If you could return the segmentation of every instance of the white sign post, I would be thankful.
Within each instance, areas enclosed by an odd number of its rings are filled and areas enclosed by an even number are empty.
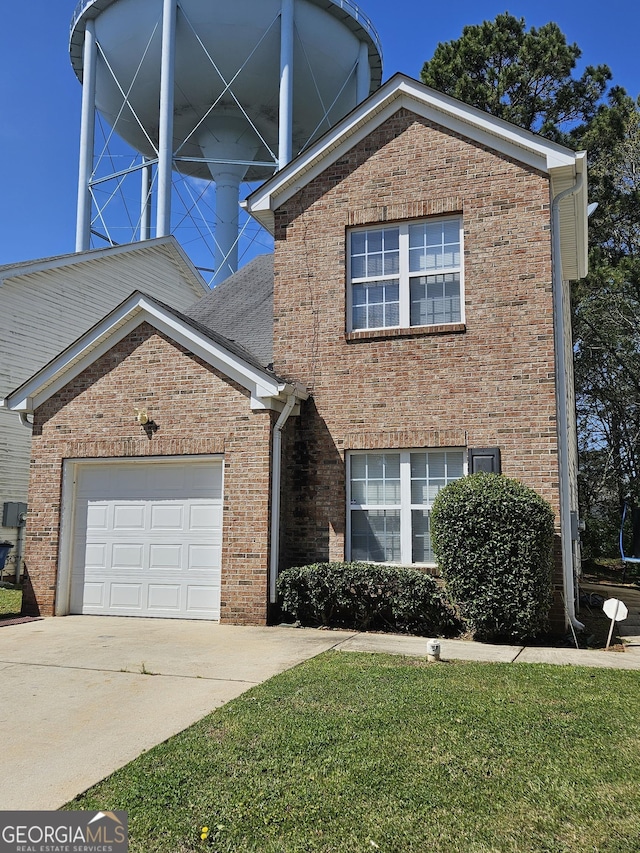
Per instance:
[[[612,620],[605,650],[609,647],[611,641],[614,625],[616,621],[622,621],[626,619],[628,615],[628,610],[625,604],[621,601],[615,598],[611,598],[606,600],[603,606],[604,613]]]

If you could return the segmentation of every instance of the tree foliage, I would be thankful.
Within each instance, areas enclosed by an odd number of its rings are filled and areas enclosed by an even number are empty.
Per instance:
[[[506,12],[482,24],[465,26],[459,39],[438,45],[431,60],[425,62],[421,74],[422,81],[430,86],[515,124],[559,141],[573,126],[589,123],[594,116],[612,73],[606,65],[588,66],[580,78],[571,76],[582,53],[576,44],[569,45],[556,23],[548,23],[538,29],[526,30],[525,21]]]
[[[616,534],[622,502],[627,495],[640,502],[640,105],[619,89],[611,92],[609,100],[582,134],[579,141],[589,150],[590,198],[599,204],[590,223],[590,270],[587,278],[573,285],[573,312],[578,426],[581,469],[581,507],[588,524],[586,541],[592,554],[604,553],[615,554]]]

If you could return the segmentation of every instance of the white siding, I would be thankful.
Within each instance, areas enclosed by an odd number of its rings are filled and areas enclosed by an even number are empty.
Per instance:
[[[0,399],[12,391],[93,325],[135,290],[143,291],[181,311],[205,295],[201,285],[171,243],[152,244],[61,259],[52,259],[48,268],[30,271],[30,264],[0,271]],[[30,432],[19,423],[18,416],[0,409],[0,513],[2,503],[9,500],[26,501],[29,470]],[[0,539],[13,539],[13,532],[0,527]]]

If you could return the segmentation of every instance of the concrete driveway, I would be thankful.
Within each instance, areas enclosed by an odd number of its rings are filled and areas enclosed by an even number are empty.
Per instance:
[[[69,616],[0,627],[0,729],[2,733],[2,773],[0,777],[0,809],[56,809],[144,751],[185,728],[254,685],[343,642],[352,635],[345,632],[306,631],[293,628],[245,628],[198,621],[107,617]]]

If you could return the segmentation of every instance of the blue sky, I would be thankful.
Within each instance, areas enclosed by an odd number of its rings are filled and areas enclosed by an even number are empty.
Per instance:
[[[74,251],[80,101],[81,89],[71,69],[68,54],[68,28],[76,0],[5,0],[0,31],[0,265]],[[457,0],[453,3],[430,3],[420,0],[357,0],[378,29],[384,52],[384,80],[397,71],[418,78],[423,61],[430,58],[438,42],[458,38],[464,25],[491,19],[505,10],[525,19],[528,26],[540,26],[551,20],[556,21],[570,42],[576,42],[583,51],[581,65],[607,63],[613,71],[614,82],[624,86],[634,97],[640,93],[640,65],[637,46],[640,29],[640,5],[634,0],[610,0],[605,4],[591,0],[525,0],[511,3],[486,0]]]

